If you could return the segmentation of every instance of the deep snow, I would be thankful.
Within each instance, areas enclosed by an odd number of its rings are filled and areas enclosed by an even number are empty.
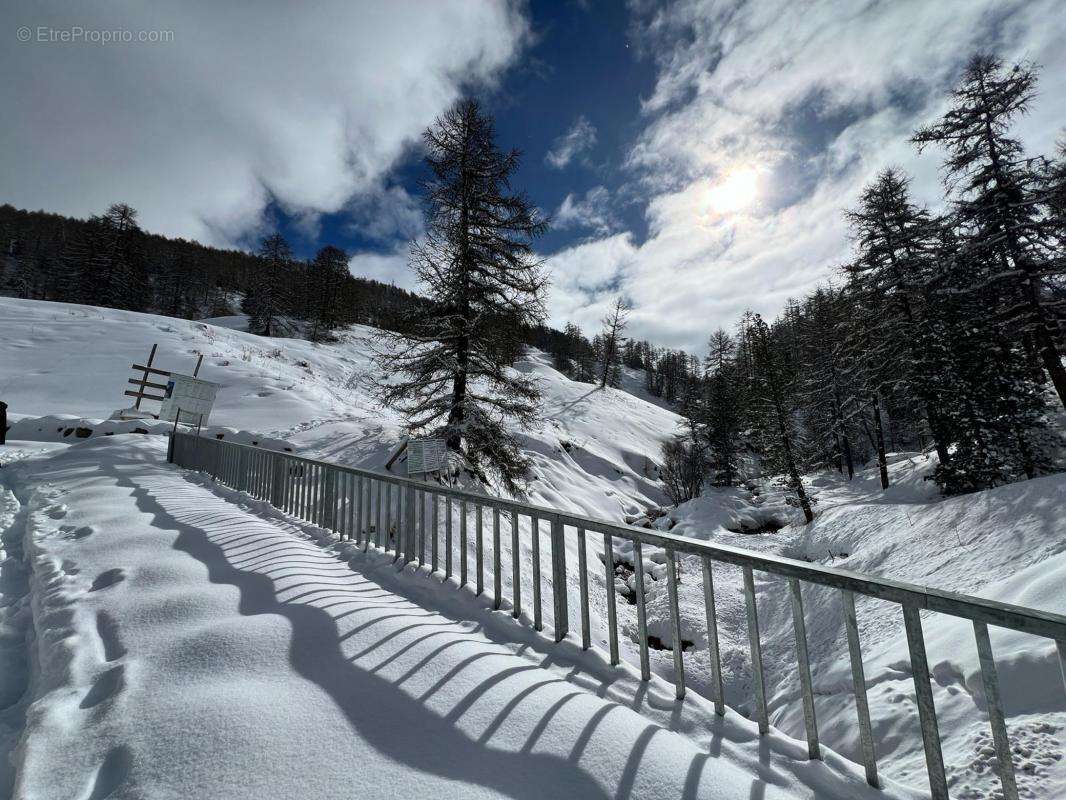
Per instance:
[[[379,470],[401,433],[400,419],[376,406],[359,386],[370,365],[365,338],[373,331],[355,327],[333,346],[286,339],[265,340],[239,331],[240,318],[224,319],[225,327],[104,309],[0,299],[0,393],[30,433],[45,413],[102,419],[121,406],[129,364],[143,359],[152,343],[159,342],[159,363],[179,371],[205,352],[204,376],[224,384],[211,422],[254,437],[273,436],[301,454]],[[882,494],[873,470],[865,470],[850,484],[830,475],[808,476],[818,499],[816,523],[804,528],[771,491],[756,499],[744,490],[714,490],[657,521],[675,532],[1065,613],[1066,609],[1066,481],[1059,475],[943,502],[926,478],[934,465],[922,455],[898,454],[891,467],[893,488]],[[518,433],[535,466],[527,500],[616,521],[666,501],[655,477],[659,444],[677,430],[677,415],[634,394],[574,383],[552,369],[548,358],[533,351],[516,366],[540,376],[545,396],[545,423]],[[1053,650],[1046,641],[992,630],[1022,795],[1041,799],[1066,795],[1066,763],[1062,760],[1066,699]],[[971,628],[939,615],[923,616],[952,797],[995,798],[997,789]],[[858,613],[881,775],[928,792],[902,625],[896,606],[859,600]],[[827,745],[854,758],[858,751],[839,597],[816,587],[804,594],[821,734]],[[772,723],[794,737],[802,734],[791,625],[783,583],[756,573]],[[727,698],[742,711],[751,703],[747,634],[738,572],[724,567],[715,572]],[[698,563],[682,559],[680,593],[689,685],[700,691],[709,681]],[[651,632],[671,647],[661,554],[645,549]],[[594,644],[606,647],[602,545],[590,537],[588,553]],[[620,601],[623,658],[636,661],[634,606]],[[653,671],[669,680],[673,672],[671,651],[651,651]],[[771,520],[791,523],[774,534],[748,535],[736,531]],[[627,387],[639,395],[639,375],[626,375]],[[576,596],[576,568],[567,575]],[[507,636],[526,635],[512,625]]]
[[[429,575],[398,574],[390,556],[359,553],[250,499],[165,463],[163,438],[127,434],[75,444],[4,468],[5,502],[23,507],[7,517],[5,541],[21,532],[32,571],[28,590],[35,634],[26,732],[18,751],[15,797],[39,800],[78,798],[314,798],[424,796],[495,797],[892,798],[904,794],[871,790],[854,767],[830,753],[826,763],[805,761],[803,747],[775,732],[761,739],[750,722],[732,712],[720,719],[698,697],[675,705],[670,686],[658,680],[645,685],[630,668],[611,668],[598,653],[583,653],[571,642],[560,646]]]

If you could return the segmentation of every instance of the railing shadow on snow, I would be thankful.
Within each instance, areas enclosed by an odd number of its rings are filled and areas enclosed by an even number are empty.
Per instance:
[[[516,619],[523,618],[523,601],[532,603],[532,626],[543,631],[542,582],[549,582],[556,643],[569,637],[569,592],[565,536],[577,536],[581,648],[591,647],[586,539],[590,532],[603,536],[610,664],[620,663],[614,577],[614,538],[632,542],[634,564],[644,565],[643,546],[664,548],[676,697],[683,700],[686,692],[681,623],[675,555],[682,553],[700,557],[711,676],[710,698],[719,716],[725,711],[714,589],[714,565],[726,564],[742,569],[752,670],[754,714],[761,735],[769,730],[754,575],[755,570],[786,579],[790,599],[808,759],[821,758],[804,616],[803,587],[808,583],[840,591],[851,670],[863,765],[869,785],[880,785],[855,606],[855,595],[875,598],[901,606],[932,799],[949,798],[920,612],[925,610],[968,620],[973,626],[1003,797],[1016,800],[1018,793],[988,626],[1004,628],[1054,640],[1066,686],[1066,616],[666,533],[610,523],[546,508],[186,433],[174,432],[167,459],[180,466],[205,472],[224,483],[368,549],[392,553],[395,560],[441,570],[447,580],[453,576],[453,543],[460,545],[459,585],[469,584],[469,512],[475,515],[474,592],[490,596],[494,610],[504,608],[502,570],[511,569],[510,611]],[[640,675],[645,682],[651,678],[643,566],[634,570]],[[529,565],[521,558],[519,517],[531,520]],[[542,522],[546,523],[550,577],[541,573]],[[511,565],[502,563],[501,542],[506,524],[511,540]],[[521,597],[523,569],[532,570],[533,598]],[[485,588],[486,570],[493,586]],[[485,545],[486,527],[492,544]]]

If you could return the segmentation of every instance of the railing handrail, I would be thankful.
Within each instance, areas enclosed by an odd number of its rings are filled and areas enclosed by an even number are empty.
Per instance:
[[[485,495],[445,486],[289,453],[279,453],[288,460],[308,463],[440,495],[463,499],[485,506],[591,531],[608,534],[677,552],[709,557],[713,560],[852,592],[909,606],[1057,640],[1066,640],[1066,615],[1036,609],[893,579],[874,576],[724,544],[715,544],[695,538],[600,520],[547,507]],[[265,449],[253,445],[215,440],[228,446],[258,451]],[[197,438],[193,433],[178,431],[176,435]]]

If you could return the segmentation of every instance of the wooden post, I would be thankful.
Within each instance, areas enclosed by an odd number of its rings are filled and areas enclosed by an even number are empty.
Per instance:
[[[168,447],[167,459],[168,463],[173,463],[174,459],[175,437],[177,430],[178,423],[181,414],[181,410],[179,407],[176,414]],[[153,355],[154,353],[154,346],[153,348]]]
[[[7,416],[7,403],[0,401],[0,445],[6,444]]]
[[[153,343],[148,360],[143,375],[141,383],[141,392],[144,392],[145,385],[148,381],[149,375],[157,348],[157,343]],[[134,408],[139,410],[139,408],[142,397],[139,395],[136,399]]]

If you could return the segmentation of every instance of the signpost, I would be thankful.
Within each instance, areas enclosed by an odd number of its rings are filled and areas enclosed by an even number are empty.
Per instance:
[[[178,421],[178,413],[182,414],[188,421],[196,420],[199,426],[207,422],[220,384],[177,373],[171,373],[165,389],[158,419]]]
[[[150,400],[165,404],[170,397],[173,387],[173,380],[166,383],[150,380],[151,375],[168,380],[174,373],[156,367],[154,360],[158,345],[153,344],[146,364],[133,364],[131,369],[141,374],[137,377],[128,379],[127,383],[138,387],[134,390],[126,389],[124,395],[136,398],[133,410],[126,410],[124,418],[152,417],[161,418],[159,414],[152,414],[140,411],[141,400]],[[203,360],[203,354],[199,353],[192,376],[179,376],[185,378],[196,379]],[[163,419],[174,419],[172,411]],[[183,404],[181,406],[184,411],[189,411],[189,407]],[[211,384],[217,390],[218,384]]]
[[[407,472],[410,477],[439,471],[444,467],[446,454],[446,442],[441,439],[410,440],[407,445]]]

